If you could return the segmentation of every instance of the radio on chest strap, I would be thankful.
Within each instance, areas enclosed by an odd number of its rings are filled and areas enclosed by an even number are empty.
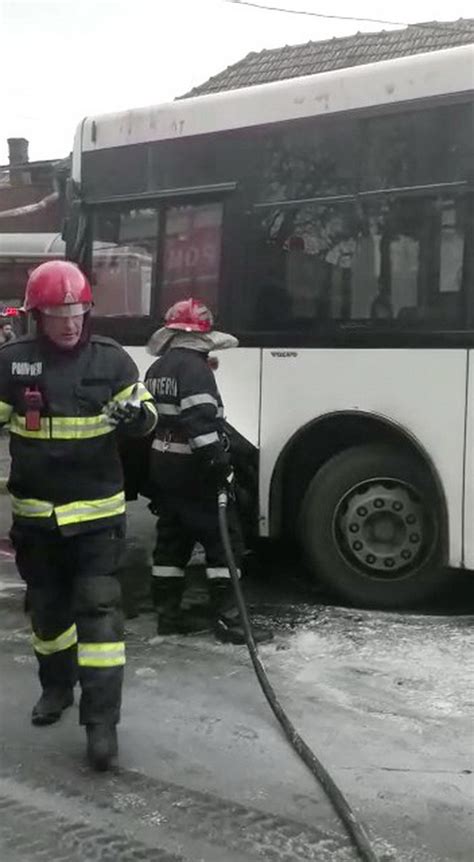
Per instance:
[[[41,391],[36,387],[27,387],[24,392],[25,412],[25,429],[28,431],[39,431],[41,428],[41,411],[44,406],[44,399]]]

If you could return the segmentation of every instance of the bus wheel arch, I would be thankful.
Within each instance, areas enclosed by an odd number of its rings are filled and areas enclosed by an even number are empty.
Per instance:
[[[290,534],[300,541],[311,569],[317,570],[322,580],[333,585],[342,597],[355,604],[394,607],[417,602],[443,582],[448,545],[448,518],[446,501],[441,481],[434,465],[420,444],[399,427],[380,417],[353,412],[331,414],[306,425],[290,440],[280,455],[272,477],[270,519],[271,535]],[[378,542],[381,530],[395,531],[398,540],[390,545],[382,565],[393,566],[393,572],[379,572],[381,560],[371,552],[369,533],[374,531]],[[408,529],[393,510],[398,510],[416,527],[426,545],[426,559],[403,564],[403,559],[412,557]],[[366,542],[348,545],[348,533],[341,533],[341,526],[357,503],[367,519],[351,518],[350,530],[363,530]],[[376,504],[385,508],[378,519],[371,505],[374,488],[377,492]],[[369,476],[383,476],[385,463],[389,467],[386,479],[377,485]],[[341,515],[337,494],[347,498],[345,512]],[[329,517],[333,517],[332,547],[329,534]],[[361,548],[359,556],[352,548],[356,545]],[[389,590],[388,574],[392,577]]]

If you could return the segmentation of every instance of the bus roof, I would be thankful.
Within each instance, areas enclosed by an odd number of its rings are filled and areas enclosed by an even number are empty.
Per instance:
[[[402,102],[446,94],[474,91],[474,44],[463,46],[270,83],[121,112],[85,118],[77,129],[73,157],[73,178],[79,181],[81,153],[155,141],[174,139],[355,109]]]

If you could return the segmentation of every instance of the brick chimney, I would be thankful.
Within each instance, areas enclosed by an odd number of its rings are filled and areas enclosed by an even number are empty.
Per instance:
[[[22,186],[31,184],[31,174],[25,167],[29,160],[28,150],[29,142],[24,138],[8,138],[7,140],[9,155],[9,166],[10,184],[13,186]]]

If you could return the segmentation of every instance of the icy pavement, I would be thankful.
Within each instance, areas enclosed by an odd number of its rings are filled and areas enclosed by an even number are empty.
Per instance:
[[[57,727],[37,730],[27,720],[36,689],[27,625],[21,610],[21,593],[11,559],[0,562],[0,824],[0,857],[9,862],[37,862],[50,847],[57,848],[55,859],[91,861],[146,859],[164,862],[346,862],[356,858],[322,791],[287,745],[257,685],[244,648],[217,645],[209,635],[187,638],[157,638],[151,614],[128,621],[128,662],[121,733],[121,771],[105,777],[92,776],[83,761],[83,738],[73,709]],[[295,725],[318,754],[369,829],[382,860],[401,862],[469,862],[473,857],[473,734],[472,617],[375,613],[308,604],[275,594],[270,581],[259,590],[258,610],[277,627],[275,643],[262,647],[262,656],[272,682]],[[23,845],[18,838],[18,822],[23,824]]]

